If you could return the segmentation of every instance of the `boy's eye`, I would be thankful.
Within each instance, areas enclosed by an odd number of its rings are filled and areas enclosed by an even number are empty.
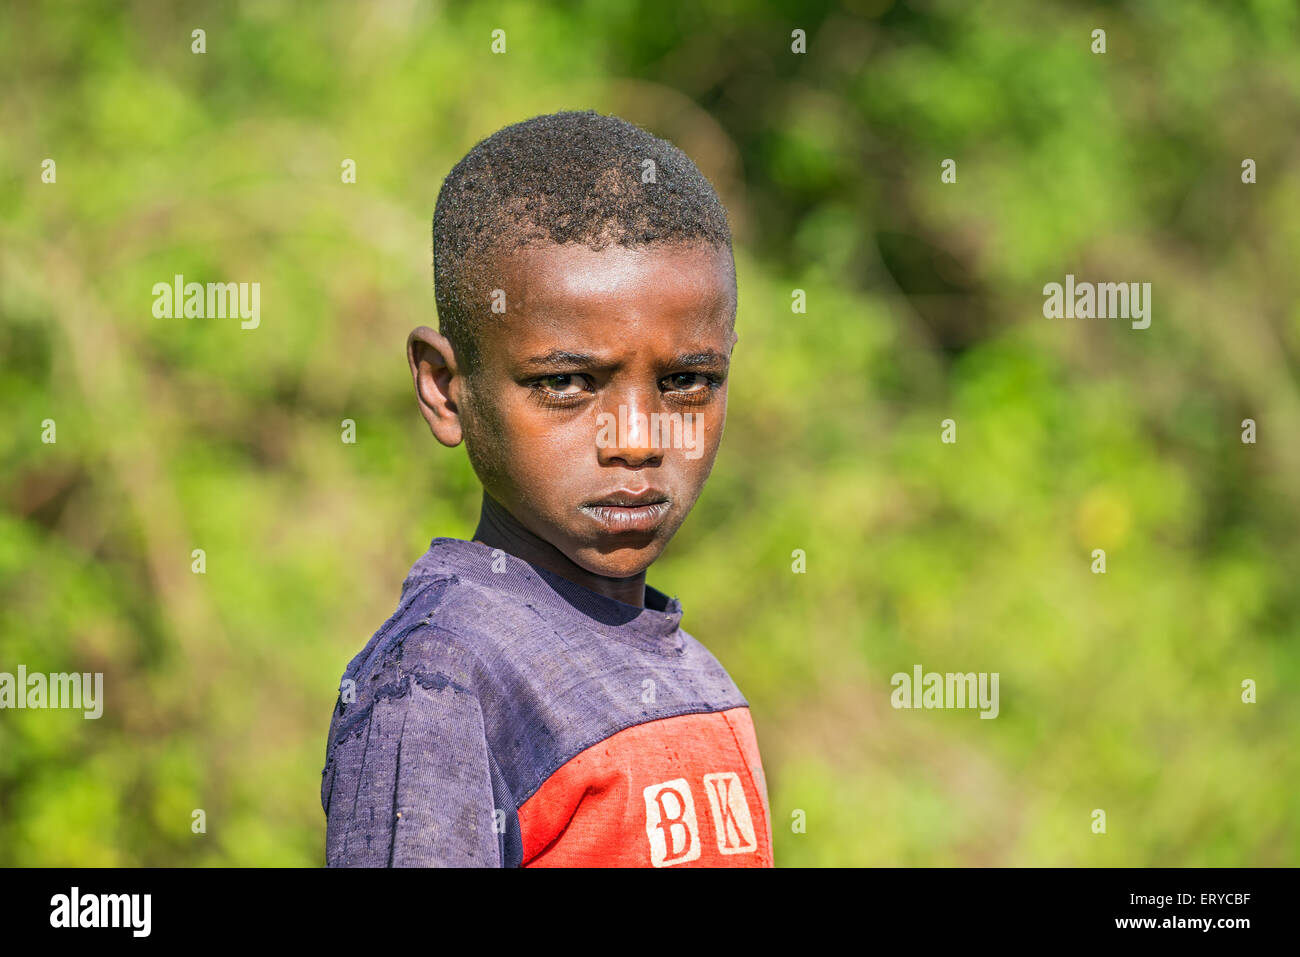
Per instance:
[[[583,391],[581,382],[576,374],[557,374],[540,378],[537,382],[543,385],[548,391],[562,395],[577,395]]]
[[[710,381],[708,377],[699,373],[679,373],[668,376],[664,381],[670,386],[672,391],[683,392],[697,392],[706,390],[709,386]]]

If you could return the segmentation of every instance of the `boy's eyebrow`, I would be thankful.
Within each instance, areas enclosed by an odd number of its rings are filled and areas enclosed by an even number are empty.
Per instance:
[[[594,367],[602,361],[597,356],[560,349],[555,349],[548,352],[522,360],[521,365],[528,367],[547,367],[561,365]],[[728,361],[727,356],[714,350],[707,350],[696,352],[679,354],[668,364],[674,367],[691,367],[721,365],[726,365]]]
[[[522,360],[521,365],[528,366],[578,365],[582,366],[591,365],[599,361],[596,357],[590,354],[578,353],[560,349],[554,349],[548,352]]]
[[[706,350],[699,352],[680,354],[669,364],[673,366],[699,366],[728,365],[728,357],[723,354],[713,350]]]

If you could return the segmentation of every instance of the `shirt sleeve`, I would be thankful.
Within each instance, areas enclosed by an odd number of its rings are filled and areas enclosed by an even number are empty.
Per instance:
[[[336,714],[331,726],[323,793],[327,821],[326,866],[410,867],[415,866],[502,867],[500,823],[510,809],[495,809],[491,765],[480,705],[475,695],[439,674],[408,673],[376,689],[370,704],[353,714]]]

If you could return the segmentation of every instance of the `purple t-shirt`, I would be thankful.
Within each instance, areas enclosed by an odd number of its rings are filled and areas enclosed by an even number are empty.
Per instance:
[[[327,817],[328,866],[571,866],[580,864],[634,866],[771,866],[771,841],[766,786],[745,698],[713,655],[681,627],[680,603],[647,584],[643,609],[612,599],[497,549],[460,539],[436,538],[406,578],[397,609],[346,668],[329,730],[320,798]]]

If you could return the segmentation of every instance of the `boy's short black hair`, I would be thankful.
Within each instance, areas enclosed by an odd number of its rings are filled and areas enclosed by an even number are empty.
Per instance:
[[[478,364],[474,323],[490,310],[492,260],[502,252],[535,242],[580,243],[597,250],[611,244],[634,246],[648,243],[701,241],[731,250],[731,235],[725,209],[709,181],[679,148],[620,118],[589,111],[568,111],[539,116],[504,128],[475,145],[449,172],[438,195],[432,228],[435,295],[442,334],[447,337],[467,374]]]

